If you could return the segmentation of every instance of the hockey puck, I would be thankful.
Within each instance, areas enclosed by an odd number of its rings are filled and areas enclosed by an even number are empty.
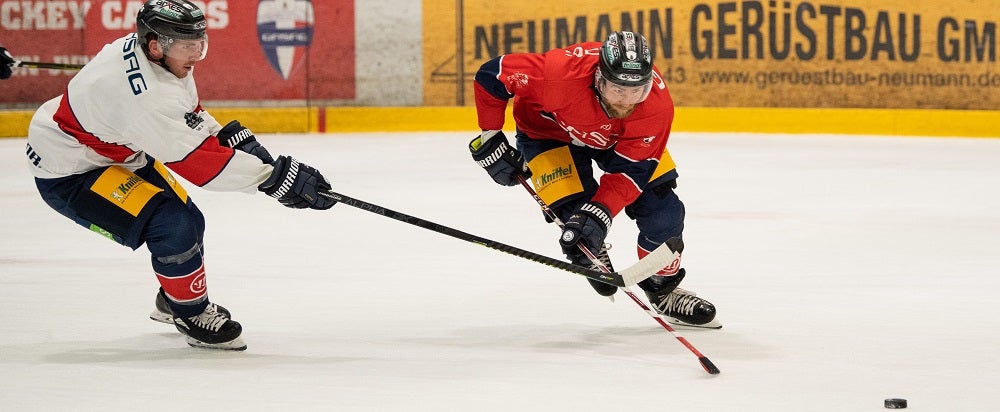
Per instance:
[[[888,409],[903,409],[907,408],[907,400],[900,398],[888,398],[890,399],[885,399],[884,403],[884,407]]]

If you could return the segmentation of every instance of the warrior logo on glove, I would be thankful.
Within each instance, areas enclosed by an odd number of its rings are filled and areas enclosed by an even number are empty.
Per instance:
[[[497,130],[485,131],[470,142],[469,146],[473,158],[493,179],[496,183],[507,186],[512,186],[519,183],[518,177],[528,178],[532,175],[522,155],[518,150],[511,147],[502,131]]]

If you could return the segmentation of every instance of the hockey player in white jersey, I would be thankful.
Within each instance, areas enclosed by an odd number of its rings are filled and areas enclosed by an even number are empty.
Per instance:
[[[150,253],[153,271],[160,285],[151,319],[174,324],[192,346],[234,350],[247,349],[240,336],[242,329],[225,308],[208,300],[203,252],[204,217],[171,171],[203,189],[216,191],[263,192],[291,208],[330,209],[336,202],[319,194],[330,190],[330,184],[319,171],[286,155],[275,159],[257,142],[252,132],[233,120],[223,127],[201,107],[192,73],[195,65],[205,57],[209,44],[203,12],[188,0],[147,0],[137,15],[136,31],[105,46],[69,83],[65,93],[43,104],[33,116],[28,133],[27,157],[42,199],[55,210],[83,226],[134,250],[145,244]]]

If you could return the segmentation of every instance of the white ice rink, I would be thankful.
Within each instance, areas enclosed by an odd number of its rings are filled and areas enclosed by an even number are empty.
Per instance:
[[[714,331],[677,329],[723,371],[717,376],[706,375],[693,355],[622,293],[614,304],[595,294],[581,277],[342,204],[323,212],[285,209],[266,196],[207,192],[187,186],[208,219],[206,252],[210,297],[229,308],[244,327],[245,353],[191,349],[172,327],[147,320],[157,286],[144,247],[134,253],[74,224],[42,204],[27,170],[23,139],[0,139],[3,246],[0,250],[0,410],[7,411],[739,411],[880,411],[884,398],[907,398],[912,411],[985,411],[1000,401],[1000,321],[1000,139],[674,133],[669,145],[681,175],[678,192],[687,207],[684,285],[716,304],[724,329]],[[274,154],[291,154],[325,172],[339,193],[548,256],[560,257],[555,226],[545,224],[538,207],[521,187],[498,187],[471,160],[466,148],[471,133],[259,135]],[[621,214],[611,229],[612,255],[619,269],[634,262],[634,223]]]

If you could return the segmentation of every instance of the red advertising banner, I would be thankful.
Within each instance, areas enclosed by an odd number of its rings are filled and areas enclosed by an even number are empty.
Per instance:
[[[241,0],[192,1],[204,11],[208,26],[209,47],[207,58],[196,66],[195,76],[202,101],[304,100],[315,101],[355,98],[354,0]],[[27,0],[0,0],[0,42],[17,60],[84,64],[106,44],[135,30],[135,16],[143,2],[139,0],[67,0],[63,1]],[[14,69],[14,76],[0,85],[0,106],[41,103],[61,93],[75,72],[43,69]]]

